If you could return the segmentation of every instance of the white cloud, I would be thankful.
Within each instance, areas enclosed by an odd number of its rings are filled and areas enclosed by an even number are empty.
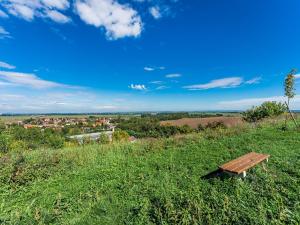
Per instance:
[[[42,0],[43,4],[50,8],[54,8],[62,10],[68,9],[70,5],[69,0]]]
[[[21,4],[10,4],[12,5],[8,5],[8,9],[10,14],[20,17],[28,21],[29,21],[33,20],[34,16],[34,9],[29,7],[29,6]]]
[[[180,74],[170,74],[166,75],[166,78],[177,78],[183,76]]]
[[[94,107],[97,109],[102,110],[104,109],[105,110],[113,110],[118,109],[118,107],[114,105],[99,105]]]
[[[152,71],[159,70],[163,70],[166,68],[162,66],[158,67],[151,67],[147,66],[143,68],[145,69],[143,70],[147,71],[151,72]]]
[[[230,77],[228,78],[218,79],[210,81],[209,83],[203,84],[199,84],[187,86],[183,87],[190,90],[203,90],[215,88],[229,88],[236,87],[242,84],[243,80],[241,77]]]
[[[0,39],[9,38],[11,38],[10,33],[7,31],[1,26],[0,27]]]
[[[135,84],[137,85],[132,84],[128,87],[135,90],[147,90],[146,86],[141,84]]]
[[[6,14],[3,10],[1,10],[0,8],[0,17],[3,18],[8,18],[7,12]]]
[[[295,79],[299,79],[300,78],[300,74],[296,74],[294,75]]]
[[[152,81],[148,83],[154,84],[158,84],[158,85],[163,83],[163,81]]]
[[[160,10],[161,9],[157,6],[152,6],[154,7],[150,7],[149,10],[150,14],[156,19],[160,19],[162,16]]]
[[[47,16],[54,21],[58,23],[67,23],[71,21],[71,19],[63,14],[55,10],[51,10],[47,11]]]
[[[15,16],[19,17],[28,21],[32,21],[35,17],[47,18],[53,20],[53,21],[62,23],[71,20],[60,12],[56,11],[59,10],[67,10],[70,6],[69,0],[7,0],[1,2],[0,5],[7,9],[8,13]]]
[[[38,90],[34,89],[29,92],[27,91],[22,93],[20,89],[16,95],[16,89],[5,89],[5,91],[0,89],[0,113],[49,113],[53,112],[60,113],[77,113],[100,112],[109,112],[117,110],[120,111],[127,111],[131,109],[127,106],[131,102],[121,102],[112,104],[113,99],[120,96],[114,96],[110,93],[109,95],[99,94],[94,93],[90,92],[84,92],[73,89],[61,89],[58,93],[56,89]]]
[[[161,90],[168,89],[170,87],[166,86],[160,86],[155,89],[157,90]]]
[[[148,67],[144,67],[144,70],[147,71],[154,71],[155,69],[156,68]]]
[[[0,81],[5,84],[17,86],[22,86],[29,87],[37,89],[43,89],[59,87],[70,87],[70,86],[50,81],[44,80],[38,77],[34,74],[22,73],[16,72],[0,71]]]
[[[269,101],[273,101],[282,102],[282,103],[286,101],[286,97],[282,96],[269,96],[271,97],[255,98],[248,98],[236,100],[228,101],[222,101],[217,104],[219,106],[223,108],[224,109],[233,109],[241,110],[251,108],[252,106],[256,106],[261,104],[264,102]],[[300,95],[296,95],[291,102],[291,106],[298,109],[300,108]]]
[[[256,77],[254,78],[249,80],[244,83],[247,84],[256,84],[260,83],[260,82],[262,78],[260,77]]]
[[[1,61],[0,62],[0,68],[10,69],[14,69],[17,68],[13,65],[11,65],[5,62]]]
[[[75,5],[78,14],[83,21],[88,24],[97,27],[101,27],[105,28],[106,32],[106,36],[110,39],[116,39],[126,37],[137,37],[141,34],[142,30],[142,22],[140,17],[137,12],[129,6],[124,4],[120,4],[114,0],[76,0]]]

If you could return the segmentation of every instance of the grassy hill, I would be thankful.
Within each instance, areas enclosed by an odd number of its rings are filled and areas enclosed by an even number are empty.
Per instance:
[[[58,150],[38,150],[21,154],[12,154],[4,156],[0,159],[0,223],[5,224],[300,224],[300,143],[299,132],[294,130],[284,131],[278,129],[278,125],[265,125],[255,129],[245,128],[210,131],[174,138],[144,141],[134,144],[124,143],[102,146],[94,145]],[[212,179],[202,179],[201,177],[214,170],[221,164],[250,151],[272,154],[266,169],[260,165],[251,170],[244,180],[228,177]]]

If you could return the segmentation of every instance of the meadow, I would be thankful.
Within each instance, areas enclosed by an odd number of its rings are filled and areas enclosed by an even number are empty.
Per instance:
[[[202,132],[175,137],[140,141],[136,143],[118,143],[106,145],[98,145],[94,144],[80,147],[66,148],[60,150],[42,149],[20,153],[10,153],[0,158],[0,224],[7,224],[300,224],[300,146],[299,131],[292,128],[284,132],[279,123],[263,123],[254,128],[248,126],[226,129],[206,130]],[[252,168],[245,179],[225,176],[205,180],[203,176],[215,170],[220,164],[251,151],[266,153],[271,155],[269,163]]]
[[[161,121],[160,124],[163,125],[182,126],[186,125],[194,129],[196,129],[200,126],[204,127],[210,124],[215,123],[221,123],[227,127],[231,127],[240,125],[243,123],[243,119],[239,116],[221,116],[217,117],[199,118],[184,118],[176,120]]]

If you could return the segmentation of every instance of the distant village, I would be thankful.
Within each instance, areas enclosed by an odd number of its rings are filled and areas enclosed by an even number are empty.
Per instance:
[[[111,118],[107,118],[103,117],[99,118],[92,117],[82,118],[75,118],[61,117],[63,118],[55,117],[38,117],[36,118],[31,118],[20,121],[7,123],[8,126],[16,124],[20,126],[22,126],[26,129],[35,128],[44,128],[61,129],[66,127],[67,126],[91,127],[95,128],[96,127],[101,127],[104,129],[110,130],[114,129],[114,127],[111,123]]]
[[[39,117],[35,117],[13,122],[6,123],[6,127],[15,126],[20,126],[26,129],[30,129],[37,128],[44,130],[45,129],[52,129],[57,131],[61,131],[70,139],[77,140],[80,144],[86,139],[93,140],[95,141],[99,139],[101,134],[106,134],[111,142],[112,140],[112,136],[115,130],[115,124],[112,122],[112,118],[104,117],[99,117],[91,116],[82,118],[72,117],[51,117],[41,116]],[[135,142],[136,138],[130,135],[129,140],[131,142]]]

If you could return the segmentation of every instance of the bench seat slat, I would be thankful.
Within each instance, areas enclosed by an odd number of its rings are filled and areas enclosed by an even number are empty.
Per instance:
[[[227,171],[232,173],[239,174],[249,169],[259,163],[265,160],[269,157],[269,155],[256,153],[255,152],[251,152],[231,161],[227,163],[226,163],[219,167],[221,169],[224,171]]]
[[[238,163],[233,166],[227,167],[227,169],[232,170],[239,170],[237,169],[242,168],[249,164],[253,164],[254,162],[254,165],[260,162],[261,158],[263,161],[265,158],[265,156],[263,155],[253,155],[252,157],[248,157],[247,159],[242,160]]]
[[[228,170],[240,165],[243,162],[250,161],[252,156],[252,159],[255,155],[254,152],[252,152],[237,158],[233,160],[228,162],[221,166],[221,168],[228,169]]]

